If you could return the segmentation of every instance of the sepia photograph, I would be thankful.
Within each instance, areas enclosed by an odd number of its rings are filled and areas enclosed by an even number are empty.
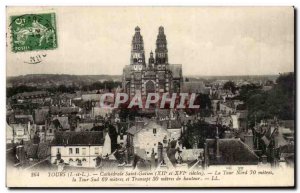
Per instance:
[[[10,188],[25,187],[42,187],[133,188],[193,188],[228,188],[295,187],[296,78],[295,73],[295,10],[294,6],[234,7],[150,7],[52,6],[35,7],[31,6],[6,6],[6,136],[6,186]]]

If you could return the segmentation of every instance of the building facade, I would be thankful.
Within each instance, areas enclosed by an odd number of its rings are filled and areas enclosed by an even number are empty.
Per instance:
[[[105,135],[103,132],[61,132],[56,134],[56,136],[51,145],[51,163],[65,163],[71,166],[86,167],[98,167],[97,160],[99,158],[107,158],[111,153],[111,140],[107,132]]]
[[[151,50],[150,55],[147,64],[146,60],[145,55],[143,38],[140,31],[139,27],[135,27],[135,33],[132,40],[131,49],[130,64],[125,66],[123,70],[123,77],[122,84],[124,92],[131,96],[138,94],[145,96],[149,93],[163,93],[170,92],[168,93],[180,92],[182,85],[183,80],[182,75],[182,68],[181,64],[169,64],[168,59],[168,53],[166,36],[164,32],[164,28],[159,26],[159,32],[157,36],[155,54]]]

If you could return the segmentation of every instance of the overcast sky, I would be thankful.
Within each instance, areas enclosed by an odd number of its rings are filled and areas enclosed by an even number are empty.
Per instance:
[[[7,75],[11,76],[28,74],[47,73],[96,75],[103,74],[120,75],[124,66],[130,63],[130,48],[135,26],[139,25],[143,37],[147,62],[151,50],[155,51],[155,42],[159,26],[164,26],[168,43],[169,63],[182,64],[184,75],[252,75],[275,74],[285,72],[294,71],[294,16],[292,7],[230,8],[214,7],[208,8],[200,7],[196,8],[190,7],[163,7],[120,7],[116,8],[110,7],[99,7],[89,8],[71,7],[67,8],[57,7],[53,9],[47,8],[29,8],[24,9],[16,8],[8,8],[8,15],[16,15],[25,13],[56,12],[58,46],[57,50],[35,52],[11,53],[10,44],[8,39],[7,58]],[[26,64],[30,56],[43,53],[47,55],[40,64]]]

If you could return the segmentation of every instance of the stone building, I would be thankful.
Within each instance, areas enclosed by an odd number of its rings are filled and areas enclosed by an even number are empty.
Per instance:
[[[50,147],[51,149],[51,163],[55,164],[59,163],[63,163],[67,164],[71,166],[88,167],[99,167],[98,159],[107,158],[111,155],[111,141],[110,137],[108,133],[100,132],[57,132],[55,137]]]
[[[143,38],[140,32],[140,28],[136,26],[134,36],[133,36],[131,48],[130,64],[125,66],[123,70],[123,78],[122,83],[123,89],[128,95],[132,96],[136,94],[140,94],[143,96],[147,95],[147,93],[161,93],[170,92],[168,93],[180,92],[182,85],[183,80],[182,75],[182,68],[181,64],[169,64],[168,59],[168,53],[166,36],[163,27],[159,27],[159,32],[157,36],[155,53],[150,52],[150,56],[147,64],[145,55]]]

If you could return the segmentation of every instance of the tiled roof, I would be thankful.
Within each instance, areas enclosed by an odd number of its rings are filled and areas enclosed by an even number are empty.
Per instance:
[[[38,124],[45,124],[45,119],[46,121],[47,116],[49,113],[49,108],[43,108],[41,109],[36,109],[35,112],[35,123]]]
[[[232,139],[219,139],[219,150],[221,157],[219,163],[216,159],[216,140],[214,139],[207,139],[206,142],[208,147],[209,161],[210,164],[234,165],[242,165],[257,164],[259,159],[257,155],[248,146],[239,139],[234,139],[230,138]],[[211,150],[213,150],[213,154],[211,154]]]
[[[197,160],[201,153],[205,152],[204,151],[203,149],[182,149],[181,156],[184,162],[185,161],[190,161]]]
[[[68,117],[56,117],[58,118],[54,118],[58,120],[63,129],[69,129],[70,128],[69,121]]]
[[[50,112],[53,114],[60,114],[58,113],[66,114],[77,113],[79,112],[79,108],[77,107],[61,107],[54,106],[50,107]]]
[[[142,130],[142,127],[139,127],[133,126],[129,129],[128,129],[127,133],[134,135],[141,130]]]
[[[150,120],[150,121],[145,124],[146,125],[138,126],[134,126],[130,128],[127,132],[128,133],[134,135],[140,131],[146,128],[162,128],[167,129],[157,124],[156,121]]]
[[[210,90],[209,88],[206,88],[203,82],[184,82],[182,90],[184,91],[182,92],[193,93],[201,93],[208,94]]]
[[[82,96],[82,100],[85,101],[100,101],[101,94],[83,94]]]
[[[15,123],[27,124],[29,122],[33,123],[31,122],[33,122],[33,118],[32,115],[15,115],[14,119]]]
[[[171,123],[170,128],[172,129],[177,128],[181,128],[182,124],[181,124],[180,120],[176,119],[175,120],[171,120]]]
[[[31,92],[27,92],[19,93],[13,96],[12,98],[24,98],[36,96],[44,96],[50,94],[46,91],[35,91]]]
[[[54,139],[52,143],[52,145],[103,145],[104,143],[104,139],[103,132],[57,132]]]

